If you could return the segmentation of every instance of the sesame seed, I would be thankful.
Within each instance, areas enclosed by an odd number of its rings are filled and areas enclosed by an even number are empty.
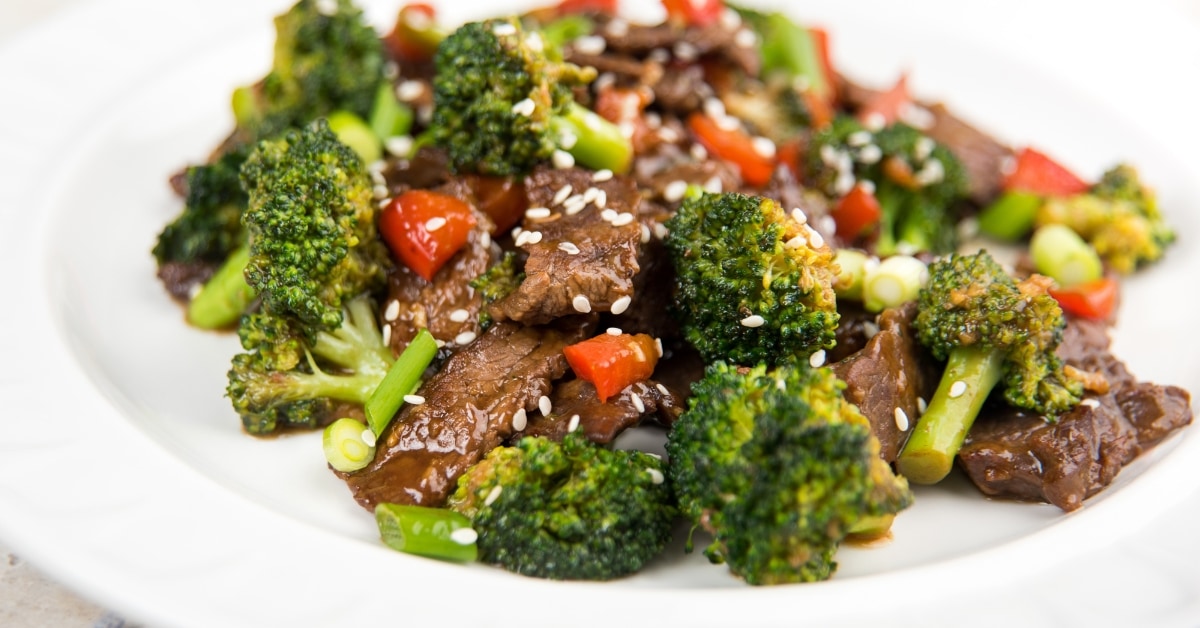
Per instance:
[[[796,75],[792,81],[792,87],[794,91],[801,93],[807,92],[811,86],[811,82],[807,76],[801,75]]]
[[[723,118],[727,116],[725,105],[719,98],[711,97],[704,100],[703,107],[705,114],[715,119]]]
[[[927,409],[928,405],[926,401],[923,397],[918,397],[917,402],[918,410],[919,414],[923,415]]]
[[[516,114],[526,117],[530,116],[535,112],[536,105],[531,98],[525,98],[512,106],[511,111]]]
[[[734,35],[734,42],[738,47],[747,48],[752,48],[757,44],[758,38],[754,32],[748,29],[741,29]]]
[[[514,414],[512,418],[512,427],[514,431],[522,431],[527,427],[528,421],[527,413],[523,407],[516,412]]]
[[[398,158],[408,158],[412,153],[414,142],[412,137],[406,135],[389,137],[385,140],[384,145],[386,152],[391,155]]]
[[[396,95],[399,100],[403,102],[410,102],[418,100],[425,92],[426,88],[423,82],[416,80],[405,80],[396,87]]]
[[[425,403],[426,399],[422,396],[414,394],[408,394],[403,397],[403,400],[407,403],[414,405],[420,405]]]
[[[646,224],[642,223],[640,226],[640,241],[643,245],[651,241],[652,236],[650,228]]]
[[[374,447],[377,443],[377,438],[373,431],[369,428],[363,430],[360,436],[361,440],[369,447]]]
[[[576,194],[566,199],[562,204],[565,210],[568,215],[574,215],[580,212],[587,204],[582,195]]]
[[[623,37],[627,35],[629,31],[629,23],[623,19],[615,18],[610,21],[606,27],[606,32],[615,37]]]
[[[552,410],[552,403],[549,397],[545,395],[541,395],[538,400],[538,407],[540,412],[544,415],[549,415]]]
[[[491,246],[492,241],[491,236],[487,231],[482,231],[479,236],[479,242],[480,246],[486,248]]]
[[[393,299],[388,302],[384,312],[384,318],[386,322],[392,322],[397,319],[400,311],[400,304],[398,300]]]
[[[730,8],[725,8],[722,12],[719,18],[720,25],[727,30],[733,30],[739,28],[742,24],[741,16],[734,10]]]
[[[538,231],[529,231],[525,232],[528,236],[528,243],[533,244],[539,243],[543,238],[542,232]]]
[[[925,164],[915,175],[914,178],[920,185],[929,185],[937,183],[943,180],[945,175],[944,166],[940,160],[936,159],[930,159]]]
[[[876,187],[874,182],[868,179],[858,181],[858,186],[865,192],[872,195],[876,192]]]
[[[798,223],[802,225],[806,224],[808,219],[805,213],[798,207],[792,209],[791,213],[791,217]]]
[[[686,62],[694,61],[699,55],[699,51],[697,47],[689,42],[685,41],[679,41],[673,48],[674,53],[677,58]]]
[[[834,191],[839,196],[847,194],[852,190],[857,181],[852,171],[846,170],[839,173],[834,183]]]
[[[726,115],[713,119],[717,127],[722,130],[731,132],[741,130],[741,122],[736,117]]]
[[[664,187],[662,194],[665,201],[674,202],[681,200],[686,193],[688,185],[684,180],[673,180]]]
[[[759,315],[751,315],[741,319],[740,324],[746,327],[752,328],[756,328],[761,326],[765,323],[765,319]]]
[[[959,380],[952,383],[949,392],[949,398],[957,398],[965,393],[967,389],[967,384],[963,381]]]
[[[571,196],[573,189],[571,185],[567,184],[558,190],[553,198],[552,203],[554,205],[562,204],[567,198]]]
[[[854,132],[847,136],[846,142],[848,146],[855,147],[861,147],[870,143],[874,136],[868,131],[863,130]]]
[[[825,245],[824,240],[822,235],[810,226],[806,225],[808,232],[808,238],[809,242],[813,248],[819,248]]]
[[[338,13],[339,7],[337,0],[317,0],[315,4],[319,14],[326,16],[333,16]]]
[[[445,347],[447,343],[443,340],[435,338],[434,340],[435,342],[435,346],[439,349],[441,349]]]
[[[664,395],[670,395],[669,391],[662,383],[656,383],[656,387],[659,392]]]
[[[575,164],[575,158],[569,153],[562,150],[555,150],[552,156],[552,162],[555,168],[562,169],[567,169],[573,167]]]
[[[910,102],[906,102],[901,107],[899,111],[899,118],[904,122],[917,129],[926,130],[932,127],[936,123],[936,118],[934,114],[925,108]]]
[[[541,207],[534,207],[526,210],[525,217],[534,220],[539,220],[549,218],[552,212],[549,208]]]
[[[478,534],[474,529],[467,527],[454,529],[450,534],[449,537],[452,541],[460,545],[471,545],[477,542],[478,538]]]
[[[785,244],[785,248],[790,249],[797,249],[807,245],[808,241],[805,235],[801,233],[788,240]]]
[[[568,131],[562,131],[559,136],[559,147],[565,150],[571,150],[577,143],[578,139],[576,135]]]
[[[372,189],[373,196],[375,200],[383,200],[389,196],[389,190],[386,185],[375,185]]]
[[[583,192],[582,197],[585,204],[593,202],[601,191],[597,188],[593,187],[589,187]]]
[[[661,338],[656,337],[654,340],[657,356],[661,358],[664,354],[663,346]]]
[[[572,306],[577,312],[584,313],[589,313],[591,310],[591,304],[588,298],[584,295],[576,295],[572,300]]]
[[[502,492],[502,485],[496,485],[491,489],[487,495],[484,500],[484,505],[489,506],[493,504],[500,496]]]
[[[650,477],[652,484],[659,485],[663,483],[665,479],[661,471],[657,469],[651,468],[647,468],[646,470]]]
[[[867,130],[875,132],[882,130],[886,125],[886,117],[877,112],[873,112],[868,114],[863,121],[863,125]]]
[[[909,424],[909,419],[907,413],[901,408],[897,406],[894,410],[894,418],[897,428],[901,431],[907,431]]]
[[[516,247],[520,247],[524,246],[529,243],[530,236],[530,232],[521,231],[516,235],[514,243]]]
[[[666,228],[664,224],[655,222],[653,226],[653,230],[654,236],[660,240],[665,239],[669,234],[669,229]]]
[[[646,409],[643,399],[636,393],[631,393],[631,400],[636,410],[640,413],[644,413]]]
[[[752,144],[755,151],[761,156],[768,159],[774,158],[777,149],[775,143],[767,137],[757,136],[752,139]]]
[[[660,48],[655,48],[650,51],[647,56],[647,60],[651,62],[660,64],[664,63],[670,59],[670,54],[666,49]]]
[[[923,161],[929,157],[935,147],[935,141],[926,136],[922,136],[915,142],[913,150],[913,157],[918,161]]]
[[[516,27],[509,23],[501,23],[494,26],[492,31],[495,36],[502,37],[514,35],[518,32],[517,31]]]
[[[698,143],[692,145],[689,150],[689,152],[693,159],[699,161],[705,161],[708,157],[708,153],[704,146]]]
[[[381,331],[383,344],[386,346],[390,345],[391,336],[392,332],[392,325],[384,325]]]
[[[658,134],[661,140],[668,143],[673,143],[679,140],[679,135],[673,128],[667,127],[662,127],[658,129]]]
[[[606,50],[606,42],[604,38],[600,36],[590,35],[580,37],[574,40],[573,45],[577,52],[587,55],[600,55]]]
[[[720,194],[723,190],[723,182],[719,176],[714,175],[714,176],[707,180],[703,186],[706,192],[714,194]]]
[[[544,41],[539,33],[534,32],[527,35],[525,41],[528,48],[535,52],[544,52]]]
[[[453,322],[460,323],[465,322],[469,318],[470,314],[468,310],[459,308],[453,311],[448,315],[449,319]]]
[[[609,222],[614,221],[617,217],[619,213],[612,209],[605,209],[600,212],[600,216],[602,220]]]
[[[575,414],[570,417],[567,432],[573,432],[577,430],[579,426],[580,422],[580,415]]]
[[[621,212],[611,221],[612,225],[618,227],[627,225],[632,223],[635,218],[633,214],[628,212]]]
[[[610,327],[606,329],[606,334],[614,336],[619,336],[624,332],[620,328],[616,327]]]
[[[564,241],[559,243],[557,247],[560,250],[570,255],[576,255],[580,253],[579,247],[573,243]]]
[[[1079,405],[1085,406],[1091,408],[1097,408],[1100,406],[1100,402],[1094,398],[1087,398],[1080,401]]]
[[[817,351],[810,355],[809,363],[813,368],[817,368],[823,366],[826,360],[826,351],[822,349]]]
[[[610,308],[610,312],[615,315],[619,315],[625,312],[631,304],[631,297],[628,295],[615,299]]]
[[[460,346],[469,344],[475,340],[478,334],[472,331],[465,331],[455,336],[454,342]]]

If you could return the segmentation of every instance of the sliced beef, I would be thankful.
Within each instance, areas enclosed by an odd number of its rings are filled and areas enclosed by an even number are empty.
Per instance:
[[[530,324],[542,324],[559,317],[589,311],[610,311],[614,304],[627,304],[633,297],[633,279],[639,270],[637,258],[643,226],[636,220],[640,196],[633,179],[617,176],[605,181],[595,181],[590,171],[579,169],[539,169],[527,178],[525,187],[531,207],[549,209],[550,216],[542,218],[526,218],[523,225],[524,237],[518,236],[517,241],[529,254],[524,267],[525,278],[516,290],[490,305],[489,312],[496,320],[512,320]],[[590,194],[595,195],[593,200],[580,204]]]
[[[937,374],[931,368],[911,329],[911,322],[916,313],[916,303],[909,303],[902,307],[885,310],[878,318],[879,331],[872,336],[861,350],[832,365],[833,371],[848,385],[842,394],[849,401],[857,405],[870,422],[881,444],[881,457],[888,462],[894,461],[907,438],[920,412],[920,399],[928,399],[937,384]]]
[[[216,265],[204,261],[183,262],[169,261],[159,266],[156,272],[159,279],[170,296],[175,300],[183,304],[187,304],[196,290],[211,278],[216,270]]]
[[[615,28],[611,23],[598,31],[606,39],[606,50],[642,58],[659,54],[653,51],[659,50],[684,63],[692,63],[699,57],[707,57],[711,60],[720,61],[742,70],[749,75],[757,75],[761,62],[756,46],[738,37],[738,29],[718,23],[709,26],[684,28],[668,23],[653,25],[625,24],[626,28]]]
[[[449,167],[449,159],[446,151],[430,146],[422,146],[410,159],[388,160],[389,168],[383,174],[393,195],[408,189],[427,189],[436,187],[445,183],[451,179],[452,174]]]
[[[556,386],[552,395],[552,410],[550,415],[537,414],[535,418],[530,418],[526,429],[516,436],[541,436],[560,441],[570,430],[574,421],[591,442],[609,443],[626,429],[640,424],[648,418],[668,427],[683,411],[683,400],[664,386],[652,381],[640,382],[635,384],[603,403],[598,399],[595,388],[590,382],[575,379]]]

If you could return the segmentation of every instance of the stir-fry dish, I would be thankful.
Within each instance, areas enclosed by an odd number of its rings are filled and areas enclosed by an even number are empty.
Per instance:
[[[232,357],[225,393],[250,436],[320,429],[327,464],[376,520],[383,543],[405,552],[454,561],[480,561],[535,578],[608,580],[634,573],[663,553],[675,533],[746,583],[760,585],[828,580],[843,542],[883,537],[915,499],[909,484],[935,484],[952,473],[965,474],[984,496],[1080,509],[1130,462],[1193,420],[1188,391],[1140,381],[1108,350],[1122,281],[1162,257],[1177,237],[1160,213],[1152,189],[1129,164],[1082,178],[1037,147],[1011,147],[908,92],[904,76],[886,90],[868,88],[840,73],[825,31],[782,14],[711,0],[662,0],[666,21],[646,25],[621,17],[615,0],[581,0],[455,26],[440,23],[433,6],[409,3],[386,32],[377,31],[349,0],[302,0],[277,18],[273,66],[265,77],[231,95],[236,128],[208,159],[172,179],[184,208],[162,231],[153,250],[162,282],[197,328],[236,331],[244,351]],[[630,429],[648,433],[656,452],[613,446]]]

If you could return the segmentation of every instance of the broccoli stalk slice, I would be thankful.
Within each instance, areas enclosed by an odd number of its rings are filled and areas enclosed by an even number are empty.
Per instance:
[[[187,307],[187,319],[190,324],[201,329],[221,329],[235,324],[254,299],[255,293],[245,280],[244,272],[249,259],[249,246],[242,246],[235,250],[192,298]]]
[[[550,117],[550,127],[558,139],[560,147],[570,153],[577,162],[595,170],[608,169],[618,173],[626,172],[632,160],[633,151],[631,142],[616,125],[577,103],[569,103],[563,113]]]
[[[911,482],[922,484],[932,484],[941,480],[950,472],[955,457],[989,393],[998,384],[1004,373],[1005,354],[1003,350],[972,346],[962,346],[950,351],[943,377],[925,412],[917,422],[912,434],[897,460],[897,470]]]

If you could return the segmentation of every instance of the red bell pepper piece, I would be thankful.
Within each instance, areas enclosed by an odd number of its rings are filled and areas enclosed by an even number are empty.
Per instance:
[[[911,103],[911,97],[907,85],[907,74],[902,74],[895,84],[889,89],[876,94],[860,107],[857,113],[857,119],[866,125],[872,118],[880,117],[886,126],[899,120],[904,107]]]
[[[498,235],[506,232],[519,223],[529,205],[523,178],[501,177],[468,174],[462,176],[474,196],[476,207],[490,218],[493,224],[492,235]]]
[[[853,240],[878,223],[882,213],[880,205],[874,194],[862,185],[856,185],[844,196],[837,203],[830,213],[837,226],[836,233],[840,238],[848,242]]]
[[[1022,191],[1047,196],[1066,196],[1086,192],[1090,186],[1075,174],[1046,155],[1032,148],[1025,147],[1017,153],[1014,170],[1005,176],[1004,187],[1006,191]]]
[[[838,101],[838,76],[835,71],[830,52],[829,34],[824,28],[808,26],[807,29],[817,49],[820,58],[820,62],[826,83],[831,92],[828,101],[830,108],[835,108]]]
[[[646,334],[624,334],[612,335],[606,333],[564,348],[564,355],[577,377],[593,384],[602,403],[634,383],[647,379],[653,372],[659,358],[655,341]]]
[[[382,39],[395,58],[408,61],[419,62],[431,60],[441,38],[436,26],[436,10],[432,5],[424,3],[413,3],[405,5],[399,10],[393,31]]]
[[[1081,317],[1102,320],[1110,318],[1115,310],[1119,294],[1119,285],[1117,280],[1111,277],[1105,277],[1073,286],[1069,288],[1052,288],[1048,291],[1059,303],[1063,310],[1069,314]]]
[[[699,142],[710,154],[733,164],[738,168],[744,181],[751,186],[762,186],[770,181],[775,165],[775,157],[762,154],[756,146],[754,138],[739,128],[730,129],[722,127],[716,120],[705,114],[697,112],[688,117],[688,127]]]
[[[379,216],[379,230],[390,250],[403,264],[427,280],[431,280],[440,268],[462,248],[477,223],[470,206],[458,198],[424,190],[411,190],[395,197]]]
[[[562,0],[556,7],[557,14],[561,16],[565,15],[581,13],[595,13],[607,15],[615,15],[618,8],[618,0]]]
[[[662,4],[666,11],[668,18],[674,21],[681,21],[691,26],[705,27],[715,23],[720,19],[725,7],[722,0],[662,0]]]

